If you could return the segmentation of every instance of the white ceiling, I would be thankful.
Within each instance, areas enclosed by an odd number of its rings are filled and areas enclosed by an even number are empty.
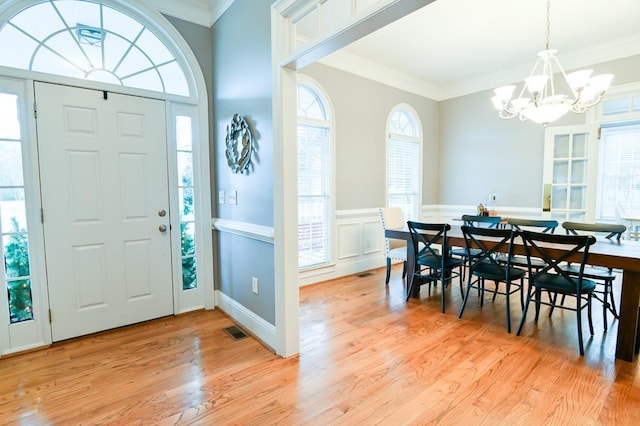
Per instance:
[[[360,40],[325,59],[328,64],[383,81],[386,75],[389,83],[440,100],[520,81],[530,73],[536,59],[537,52],[545,48],[546,24],[546,0],[437,0],[432,3]],[[551,0],[550,47],[558,50],[558,58],[566,71],[613,59],[640,54],[640,0]]]
[[[367,36],[322,60],[326,64],[438,100],[445,99],[522,80],[532,69],[537,52],[545,48],[546,20],[546,0],[437,0],[419,10]],[[551,0],[550,47],[558,50],[559,59],[566,71],[640,53],[640,0]],[[232,4],[234,0],[144,0],[149,4],[168,14],[205,25],[204,20],[211,25]]]

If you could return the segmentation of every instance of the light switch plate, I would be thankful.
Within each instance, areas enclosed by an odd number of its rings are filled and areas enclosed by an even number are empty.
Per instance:
[[[231,191],[230,191],[228,195],[228,204],[233,205],[237,205],[237,191],[235,190]]]
[[[225,192],[221,190],[218,194],[218,203],[221,204],[225,204]]]

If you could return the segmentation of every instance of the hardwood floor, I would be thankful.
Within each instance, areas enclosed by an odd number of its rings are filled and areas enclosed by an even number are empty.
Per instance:
[[[462,320],[456,316],[461,302],[457,284],[448,289],[447,314],[440,313],[440,288],[429,294],[424,286],[419,300],[404,301],[399,267],[394,267],[388,289],[384,284],[384,268],[363,277],[353,276],[302,288],[300,292],[301,355],[286,360],[276,356],[251,337],[234,341],[221,330],[233,324],[220,310],[171,317],[56,344],[50,348],[0,359],[0,423],[20,425],[71,425],[88,424],[165,425],[176,424],[219,425],[324,425],[485,424],[640,425],[640,375],[638,362],[614,361],[616,323],[603,335],[599,305],[594,305],[595,336],[585,342],[586,356],[579,357],[573,314],[556,311],[551,319],[544,314],[536,326],[531,311],[521,337],[506,333],[503,300],[487,301],[481,309],[476,298],[470,299]],[[515,329],[521,313],[515,296],[512,321]]]

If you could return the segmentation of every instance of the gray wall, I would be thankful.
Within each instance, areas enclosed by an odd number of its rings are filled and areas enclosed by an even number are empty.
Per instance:
[[[237,0],[212,27],[212,47],[214,68],[213,83],[213,111],[212,188],[217,218],[273,227],[273,151],[271,55],[270,0]],[[217,283],[219,290],[270,323],[275,325],[274,270],[274,245],[226,233],[220,233],[214,250],[217,255],[219,272]],[[242,115],[251,128],[255,144],[253,162],[248,174],[234,174],[227,165],[225,154],[226,128],[235,113]],[[220,189],[227,194],[233,190],[237,191],[238,205],[217,204]],[[259,279],[259,294],[253,294],[251,290],[252,276]]]
[[[423,204],[475,205],[494,191],[499,197],[498,205],[538,208],[541,204],[542,166],[544,127],[533,123],[498,119],[490,103],[491,91],[486,91],[438,102],[319,64],[314,64],[300,71],[319,82],[327,92],[335,109],[336,153],[336,208],[340,210],[374,208],[385,204],[385,175],[386,121],[392,108],[399,103],[410,104],[419,114],[424,134]],[[271,51],[270,40],[270,0],[237,0],[211,29],[168,17],[190,45],[202,67],[210,97],[212,194],[214,217],[273,227],[273,169]],[[222,234],[214,242],[218,289],[273,324],[275,320],[273,245],[229,234]],[[235,112],[244,115],[252,128],[257,145],[250,174],[234,175],[226,165],[225,146],[226,127]],[[616,74],[614,85],[640,81],[640,55],[594,66],[595,73],[610,72]],[[238,190],[238,205],[217,205],[218,190]],[[556,125],[584,123],[584,116],[570,115]],[[251,294],[251,276],[260,279],[260,295]]]
[[[385,173],[386,163],[386,125],[392,108],[401,103],[407,103],[416,110],[422,125],[424,146],[423,189],[423,204],[435,204],[438,198],[437,185],[439,172],[438,156],[438,102],[400,90],[321,64],[313,64],[300,71],[318,82],[326,91],[334,108],[336,140],[336,210],[375,208],[386,205],[385,195],[386,179]]]
[[[213,62],[212,57],[212,29],[192,23],[173,17],[164,15],[165,17],[178,31],[189,45],[197,60],[202,71],[207,89],[207,93],[209,110],[211,113],[212,103]],[[214,139],[210,134],[210,145]],[[210,125],[213,123],[210,118]]]
[[[544,129],[542,125],[517,119],[503,120],[499,118],[490,101],[492,90],[484,91],[440,102],[434,101],[320,64],[312,64],[299,72],[317,81],[327,92],[335,110],[336,152],[336,210],[371,208],[385,205],[385,173],[386,121],[391,108],[399,103],[408,103],[418,112],[424,131],[423,176],[423,204],[464,205],[476,205],[495,193],[498,198],[498,206],[529,208],[541,208],[542,188]],[[614,85],[640,81],[640,55],[623,59],[594,65],[594,74],[610,72],[615,74]],[[554,126],[584,124],[586,115],[569,113],[566,117],[556,122]]]
[[[499,119],[490,101],[492,90],[477,93],[440,102],[440,188],[439,204],[474,205],[485,201],[486,196],[495,192],[498,197],[498,206],[542,208],[542,187],[544,127],[533,122],[523,122],[516,118],[509,120]],[[640,56],[633,56],[625,59],[594,65],[594,74],[610,72],[615,74],[613,86],[640,81]],[[570,113],[553,126],[584,124],[586,116]]]

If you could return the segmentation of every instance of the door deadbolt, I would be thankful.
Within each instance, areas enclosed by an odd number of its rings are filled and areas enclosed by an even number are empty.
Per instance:
[[[163,224],[161,224],[158,228],[160,232],[166,232],[167,228],[167,226]]]
[[[163,217],[167,216],[166,215],[166,210],[162,209],[158,211],[158,216]]]

